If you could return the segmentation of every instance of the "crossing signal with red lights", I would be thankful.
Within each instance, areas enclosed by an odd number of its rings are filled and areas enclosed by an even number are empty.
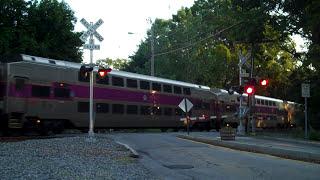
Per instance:
[[[255,86],[252,85],[248,85],[244,87],[244,92],[249,95],[251,95],[255,93]]]
[[[88,67],[84,65],[83,64],[80,68],[79,73],[79,80],[83,81],[87,81],[88,82],[90,78],[89,77],[89,71],[90,73],[93,69],[93,67]]]
[[[104,69],[106,68],[100,68],[98,71],[98,77],[101,79],[105,78],[108,74],[108,73],[112,71],[112,70],[113,69],[109,68]]]

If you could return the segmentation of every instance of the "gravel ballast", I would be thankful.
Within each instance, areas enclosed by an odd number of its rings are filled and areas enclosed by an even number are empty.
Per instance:
[[[85,179],[157,179],[143,166],[139,163],[138,159],[130,157],[130,151],[123,146],[118,144],[106,135],[100,135],[95,137],[97,141],[93,142],[88,142],[86,137],[69,137],[49,139],[28,140],[19,142],[0,142],[0,179]]]

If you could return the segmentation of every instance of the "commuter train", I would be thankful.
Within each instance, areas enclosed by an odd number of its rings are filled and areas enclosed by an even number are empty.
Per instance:
[[[230,123],[234,126],[238,126],[237,111],[239,100],[238,95],[229,95],[225,90],[184,82],[121,71],[113,70],[105,78],[99,78],[97,72],[98,68],[94,68],[94,128],[158,128],[164,130],[170,128],[177,130],[185,127],[185,120],[189,118],[191,127],[209,130],[213,128],[219,129],[223,124]],[[36,129],[42,133],[51,132],[60,132],[65,128],[71,127],[78,128],[88,128],[89,124],[89,76],[82,76],[80,71],[81,64],[26,55],[1,57],[0,62],[0,128],[3,132],[12,129]],[[281,100],[259,96],[257,96],[257,127],[273,127],[286,124],[294,124],[292,116],[289,116],[289,108],[294,113],[294,103],[285,103]],[[185,114],[178,106],[185,97],[192,102],[193,106],[186,119]]]

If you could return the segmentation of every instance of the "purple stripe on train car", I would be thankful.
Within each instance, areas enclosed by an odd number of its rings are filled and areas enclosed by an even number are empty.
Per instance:
[[[4,98],[2,97],[5,96],[6,88],[6,82],[0,82],[0,99]]]
[[[94,99],[104,99],[121,101],[138,102],[143,103],[143,102],[147,103],[151,103],[155,102],[156,104],[177,105],[178,105],[183,98],[182,97],[165,95],[161,94],[153,94],[146,92],[141,92],[131,91],[119,89],[103,88],[95,87],[94,90]],[[84,98],[89,98],[89,88],[84,86],[72,86],[71,88],[74,93],[75,93],[75,97]]]
[[[147,92],[139,92],[127,90],[119,89],[106,88],[94,87],[94,99],[103,99],[117,101],[121,101],[145,103],[151,103],[155,102],[157,104],[173,105],[176,106],[182,101],[183,97],[171,95],[158,94],[154,94]],[[31,84],[26,84],[22,90],[16,90],[15,84],[10,84],[9,92],[9,96],[14,97],[28,98],[32,97],[31,94],[32,86]],[[89,86],[72,85],[68,85],[74,95],[73,97],[82,98],[89,98]],[[52,93],[53,87],[51,87],[50,97],[39,97],[42,99],[57,99],[61,100],[61,98],[55,98]],[[188,99],[193,103],[200,101],[192,98]],[[71,98],[64,100],[73,100]],[[40,98],[38,97],[33,97],[34,98]]]
[[[16,90],[16,88],[15,84],[11,83],[9,86],[9,96],[14,97],[29,98],[31,95],[31,85],[27,84],[23,87],[24,88],[20,90]]]

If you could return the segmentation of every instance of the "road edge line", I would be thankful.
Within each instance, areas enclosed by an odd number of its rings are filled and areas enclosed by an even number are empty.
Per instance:
[[[200,142],[207,144],[228,148],[236,150],[264,154],[266,154],[287,159],[304,161],[305,162],[320,164],[320,156],[316,154],[301,152],[297,151],[283,150],[277,148],[263,147],[252,145],[242,144],[238,143],[226,142],[218,140],[213,140],[202,138],[188,136],[182,135],[177,135],[176,137],[193,141]]]
[[[116,141],[116,143],[123,146],[131,152],[130,157],[137,158],[141,157],[139,155],[139,153],[138,153],[132,148],[128,145],[124,143],[122,143],[118,141]]]

